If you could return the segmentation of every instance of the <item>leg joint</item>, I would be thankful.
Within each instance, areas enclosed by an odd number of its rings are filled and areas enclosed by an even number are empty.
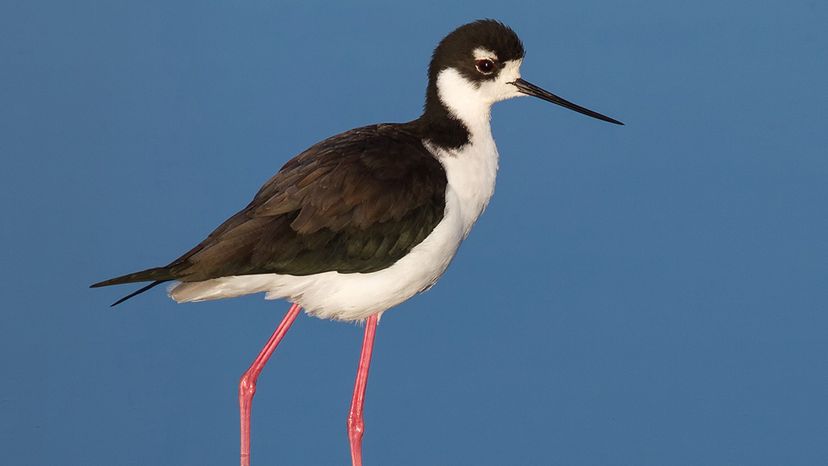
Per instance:
[[[350,414],[347,419],[347,425],[348,431],[350,436],[357,435],[361,437],[364,432],[365,427],[363,418],[361,416],[357,416],[353,414]]]
[[[255,394],[256,390],[256,381],[255,377],[251,377],[249,373],[245,373],[241,378],[239,384],[239,392],[240,396],[251,397]]]

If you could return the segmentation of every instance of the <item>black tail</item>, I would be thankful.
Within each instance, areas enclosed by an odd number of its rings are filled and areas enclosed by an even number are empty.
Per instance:
[[[151,283],[121,298],[109,306],[113,307],[125,301],[154,287],[169,280],[159,280]]]
[[[93,284],[89,287],[94,288],[120,284],[149,281],[153,282],[127,295],[113,303],[111,306],[115,306],[160,284],[174,279],[168,267],[158,267],[121,276]]]

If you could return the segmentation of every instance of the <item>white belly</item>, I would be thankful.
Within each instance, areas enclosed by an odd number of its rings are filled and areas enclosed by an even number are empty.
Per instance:
[[[463,150],[450,152],[433,151],[445,168],[448,181],[446,192],[446,208],[443,219],[426,238],[405,256],[389,267],[378,272],[341,274],[335,271],[306,276],[263,274],[225,277],[199,282],[178,283],[169,289],[170,296],[178,302],[205,301],[262,292],[266,292],[266,299],[287,299],[302,306],[307,313],[322,318],[349,321],[359,321],[397,305],[433,285],[448,267],[458,248],[485,207],[493,192],[497,165],[497,152],[490,135],[488,139],[465,146]]]

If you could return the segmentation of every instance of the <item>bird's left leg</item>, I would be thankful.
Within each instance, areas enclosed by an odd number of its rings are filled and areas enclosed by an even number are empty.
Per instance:
[[[364,431],[363,410],[365,393],[378,317],[376,314],[367,319],[365,329],[364,339],[355,384],[353,396],[347,421],[348,433],[349,438],[352,462],[353,466],[362,466],[361,444]]]
[[[250,466],[250,422],[252,406],[252,400],[256,390],[256,383],[259,375],[272,354],[296,318],[301,309],[299,305],[294,303],[257,357],[240,379],[239,388],[239,394],[241,433],[240,462],[241,466]]]

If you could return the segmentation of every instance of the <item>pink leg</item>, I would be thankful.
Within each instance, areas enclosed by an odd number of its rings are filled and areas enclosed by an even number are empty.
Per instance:
[[[259,375],[283,337],[293,323],[302,308],[297,304],[292,304],[286,315],[266,344],[249,368],[242,376],[239,385],[239,396],[241,431],[241,466],[250,466],[250,425],[252,402],[256,389],[256,383]]]
[[[361,444],[364,431],[363,411],[365,394],[372,352],[378,317],[374,315],[367,319],[361,355],[358,368],[352,401],[347,421],[352,461],[353,466],[362,466]]]

